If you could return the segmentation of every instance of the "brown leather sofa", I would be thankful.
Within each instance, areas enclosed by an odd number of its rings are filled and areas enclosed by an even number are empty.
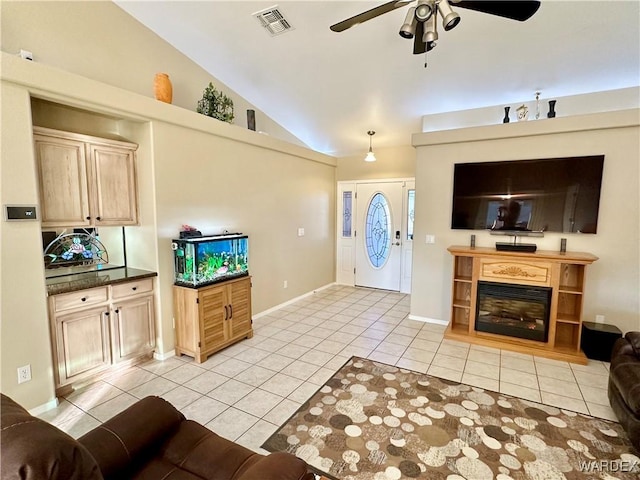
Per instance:
[[[146,397],[111,419],[76,440],[47,422],[32,416],[22,407],[7,396],[1,395],[1,455],[0,478],[7,480],[19,479],[30,480],[56,479],[65,480],[314,480],[313,474],[309,473],[305,462],[288,453],[279,453],[263,456],[219,436],[198,423],[188,420],[169,403],[158,397]]]
[[[640,452],[640,331],[626,333],[625,337],[618,339],[613,346],[610,368],[608,388],[608,396],[612,408],[636,449]]]

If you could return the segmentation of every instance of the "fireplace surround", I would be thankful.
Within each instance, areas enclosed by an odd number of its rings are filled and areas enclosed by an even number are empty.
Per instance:
[[[519,252],[507,252],[485,247],[452,246],[447,249],[453,255],[453,271],[450,321],[444,336],[450,339],[577,363],[586,364],[588,359],[580,347],[587,266],[599,259],[594,255],[584,252],[557,252],[553,251]],[[491,290],[489,295],[478,293],[486,288],[486,284],[497,285],[507,298],[498,299]]]

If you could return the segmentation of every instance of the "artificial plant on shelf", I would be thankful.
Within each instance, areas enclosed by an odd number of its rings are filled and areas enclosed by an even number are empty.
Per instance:
[[[234,108],[232,99],[227,96],[223,93],[215,88],[214,84],[210,83],[204,90],[202,99],[198,101],[197,108],[197,112],[232,124],[234,117]]]

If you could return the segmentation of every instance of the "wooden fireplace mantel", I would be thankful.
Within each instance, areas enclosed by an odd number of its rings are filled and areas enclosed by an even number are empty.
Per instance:
[[[452,291],[451,318],[445,334],[446,338],[560,360],[583,364],[588,362],[580,347],[583,300],[586,276],[586,266],[599,259],[590,253],[572,252],[537,251],[533,253],[525,252],[498,251],[493,248],[452,246],[447,249],[454,256]],[[478,281],[486,281],[518,285],[550,287],[552,292],[547,342],[543,342],[484,332],[475,331]]]

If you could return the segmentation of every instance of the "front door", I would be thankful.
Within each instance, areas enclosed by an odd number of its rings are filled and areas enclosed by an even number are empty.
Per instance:
[[[356,188],[357,195],[356,200],[356,260],[355,285],[396,291],[400,291],[401,267],[401,262],[403,194],[403,182],[359,183]]]

